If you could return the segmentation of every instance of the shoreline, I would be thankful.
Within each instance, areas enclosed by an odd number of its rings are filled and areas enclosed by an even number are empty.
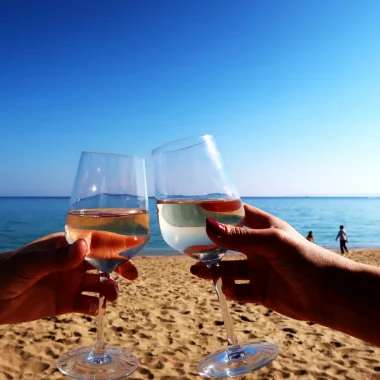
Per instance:
[[[186,255],[177,251],[169,249],[165,249],[149,248],[148,250],[144,249],[143,252],[131,258],[134,259],[140,257],[169,257],[182,256],[186,256]],[[378,246],[360,247],[352,247],[348,246],[349,251],[352,252],[370,250],[380,251],[380,243]],[[340,248],[338,246],[334,247],[327,247],[321,246],[321,247],[334,252],[336,251],[340,251]],[[12,250],[12,248],[1,248],[0,253],[7,252]],[[226,255],[242,254],[239,252],[231,251],[227,251]],[[17,249],[20,247],[16,248]]]
[[[161,257],[186,256],[186,255],[177,251],[168,249],[160,249],[150,248],[135,256],[132,259],[139,257]],[[349,252],[363,251],[368,250],[380,251],[380,243],[378,246],[360,247],[351,247],[353,248],[348,247]],[[321,247],[334,252],[340,250],[339,246],[333,247],[327,247],[321,246]],[[225,255],[243,254],[241,252],[233,251],[227,251]]]

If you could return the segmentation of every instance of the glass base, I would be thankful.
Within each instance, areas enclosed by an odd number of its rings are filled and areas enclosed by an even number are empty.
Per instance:
[[[240,345],[226,349],[218,351],[207,356],[197,365],[197,372],[202,376],[208,378],[229,378],[243,375],[259,369],[269,364],[278,356],[279,350],[277,346],[273,344],[265,342],[258,342],[254,343],[249,343],[244,345]]]
[[[104,358],[97,358],[92,354],[93,346],[82,347],[71,350],[63,354],[58,358],[57,363],[58,369],[64,374],[72,378],[80,380],[116,380],[125,378],[134,372],[138,366],[138,360],[134,355],[123,349],[114,347],[106,347],[106,353]]]

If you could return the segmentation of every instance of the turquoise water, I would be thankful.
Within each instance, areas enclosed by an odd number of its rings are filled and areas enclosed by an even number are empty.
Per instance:
[[[329,248],[338,248],[335,238],[340,224],[344,224],[349,236],[349,248],[380,247],[380,198],[243,198],[243,201],[260,208],[285,220],[305,236],[309,230],[313,231],[316,243]],[[0,198],[0,252],[17,248],[47,234],[64,230],[64,225],[69,202],[69,198]],[[149,201],[151,220],[151,240],[142,255],[163,254],[176,254],[162,239],[157,221],[155,199],[150,197]]]

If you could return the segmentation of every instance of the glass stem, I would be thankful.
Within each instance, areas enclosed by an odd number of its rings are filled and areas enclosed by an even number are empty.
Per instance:
[[[226,328],[227,335],[228,349],[233,349],[234,351],[238,348],[240,348],[240,345],[237,336],[235,335],[231,318],[228,308],[227,304],[226,299],[222,291],[222,279],[219,273],[220,260],[218,262],[211,264],[207,265],[211,272],[213,280],[218,297],[219,301],[225,328]]]
[[[103,357],[105,353],[104,325],[106,310],[106,302],[104,294],[100,293],[99,296],[99,304],[97,318],[97,326],[96,339],[93,350],[94,354],[98,357]],[[108,274],[103,272],[99,272],[100,278],[100,282],[108,282],[109,276]]]

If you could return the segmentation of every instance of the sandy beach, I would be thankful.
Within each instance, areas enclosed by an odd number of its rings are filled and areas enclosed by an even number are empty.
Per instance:
[[[137,257],[134,261],[140,275],[138,280],[131,282],[116,276],[121,290],[117,302],[108,305],[106,324],[106,338],[109,344],[128,349],[138,357],[140,364],[139,369],[128,379],[200,379],[195,370],[197,363],[205,355],[221,348],[226,344],[224,329],[217,299],[212,284],[193,277],[188,271],[194,261],[184,256],[167,257]],[[241,379],[380,379],[380,349],[339,332],[306,322],[295,321],[260,306],[229,302],[230,308],[237,335],[241,341],[266,340],[277,344],[281,351],[279,357],[268,367]],[[74,347],[93,344],[95,334],[95,318],[72,314],[24,324],[0,326],[0,380],[21,379],[65,379],[56,368],[55,360],[63,352]],[[357,250],[346,255],[355,260],[380,266],[380,250]]]

